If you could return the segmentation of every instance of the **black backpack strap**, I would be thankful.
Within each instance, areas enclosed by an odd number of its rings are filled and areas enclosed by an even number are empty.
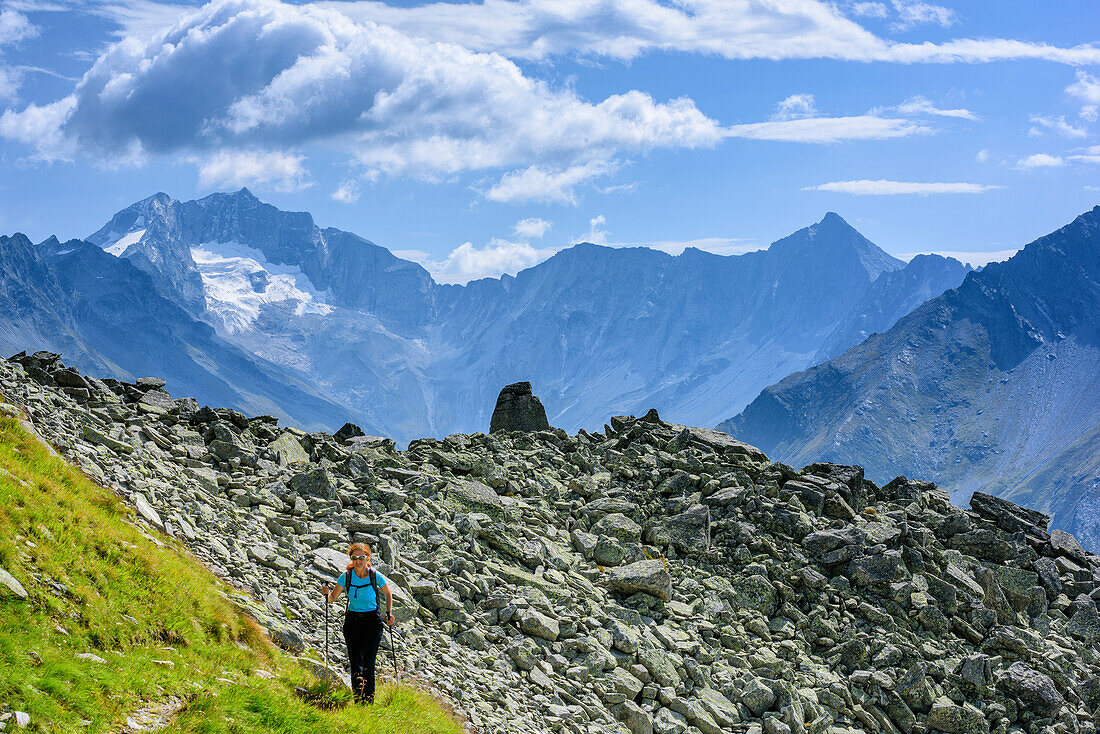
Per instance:
[[[377,585],[375,569],[371,568],[369,570],[369,581],[375,595],[376,605],[376,612],[380,619],[384,620],[381,610],[381,603],[379,597],[379,588]]]
[[[352,578],[353,570],[349,569],[345,571],[345,595],[346,599],[345,608],[345,614],[350,610],[351,590],[352,586],[351,582]]]

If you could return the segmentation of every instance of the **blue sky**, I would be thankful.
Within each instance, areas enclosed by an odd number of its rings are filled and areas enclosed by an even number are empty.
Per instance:
[[[525,268],[575,241],[654,245],[675,253],[690,244],[724,254],[756,249],[835,210],[890,253],[961,252],[974,264],[1002,256],[1100,202],[1100,2],[1072,0],[1057,3],[773,0],[593,0],[489,0],[479,3],[392,3],[357,0],[291,4],[265,0],[172,4],[143,0],[0,0],[0,232],[80,238],[98,229],[114,212],[159,190],[183,200],[244,186],[280,208],[311,211],[321,225],[348,229],[425,264],[441,280],[453,282]]]

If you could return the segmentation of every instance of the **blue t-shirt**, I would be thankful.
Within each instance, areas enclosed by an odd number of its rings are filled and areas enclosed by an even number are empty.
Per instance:
[[[369,575],[361,578],[352,570],[341,574],[336,583],[343,587],[349,599],[349,611],[368,612],[377,610],[377,600],[374,590],[371,585]],[[386,580],[382,573],[374,569],[376,587],[380,590],[386,585]]]

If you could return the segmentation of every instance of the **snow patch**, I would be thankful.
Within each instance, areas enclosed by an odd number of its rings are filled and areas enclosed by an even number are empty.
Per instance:
[[[333,307],[326,303],[327,292],[317,291],[298,266],[273,264],[267,261],[261,251],[236,243],[207,242],[189,250],[202,278],[208,311],[219,320],[226,333],[235,333],[247,330],[256,320],[265,306],[278,306],[298,317],[308,314],[328,315],[334,311]]]
[[[116,257],[121,257],[130,246],[138,242],[144,235],[147,230],[141,229],[127,234],[118,239],[114,244],[104,248],[106,252]]]

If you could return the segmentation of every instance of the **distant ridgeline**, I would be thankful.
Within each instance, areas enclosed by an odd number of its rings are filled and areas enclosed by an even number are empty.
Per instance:
[[[610,418],[603,431],[570,433],[547,425],[542,406],[526,385],[510,385],[500,397],[497,431],[413,440],[406,451],[348,425],[335,435],[284,428],[274,416],[253,417],[168,394],[161,380],[101,381],[64,366],[55,354],[35,354],[0,362],[0,395],[88,476],[116,490],[145,523],[177,538],[218,575],[231,578],[263,599],[254,612],[280,643],[293,649],[324,644],[319,585],[344,569],[348,541],[362,539],[378,550],[378,567],[393,583],[399,628],[397,656],[401,666],[457,703],[477,730],[505,734],[595,733],[891,734],[1091,733],[1100,710],[1100,560],[1062,531],[1047,532],[1047,516],[981,493],[963,511],[933,484],[899,478],[879,486],[855,466],[815,463],[798,471],[723,433],[664,422],[657,412]],[[249,703],[258,683],[232,699],[268,718],[281,710]],[[541,430],[512,431],[505,424],[541,425]],[[211,719],[226,714],[207,700]]]
[[[1099,206],[1055,232],[1034,241],[1010,259],[969,274],[963,284],[925,303],[884,333],[875,335],[834,359],[792,375],[763,391],[743,412],[718,427],[769,452],[771,456],[796,465],[819,460],[862,464],[870,476],[882,481],[899,472],[938,481],[962,505],[974,490],[1001,496],[1052,515],[1054,526],[1070,531],[1088,548],[1100,550],[1100,210]]]
[[[906,264],[888,255],[833,213],[761,251],[727,258],[690,248],[677,258],[652,249],[575,245],[515,277],[479,280],[463,286],[437,284],[425,269],[349,232],[318,227],[308,213],[280,211],[243,190],[183,203],[160,193],[121,211],[85,242],[32,244],[20,235],[0,240],[0,344],[5,356],[21,351],[52,350],[85,371],[131,381],[142,375],[159,374],[173,392],[252,413],[271,413],[307,429],[336,427],[349,420],[404,444],[416,437],[485,428],[499,386],[529,379],[553,408],[549,420],[570,430],[597,427],[611,414],[657,409],[686,423],[711,426],[740,410],[766,386],[799,369],[839,354],[871,333],[885,330],[920,303],[961,283],[968,267],[940,256],[921,256]]]

